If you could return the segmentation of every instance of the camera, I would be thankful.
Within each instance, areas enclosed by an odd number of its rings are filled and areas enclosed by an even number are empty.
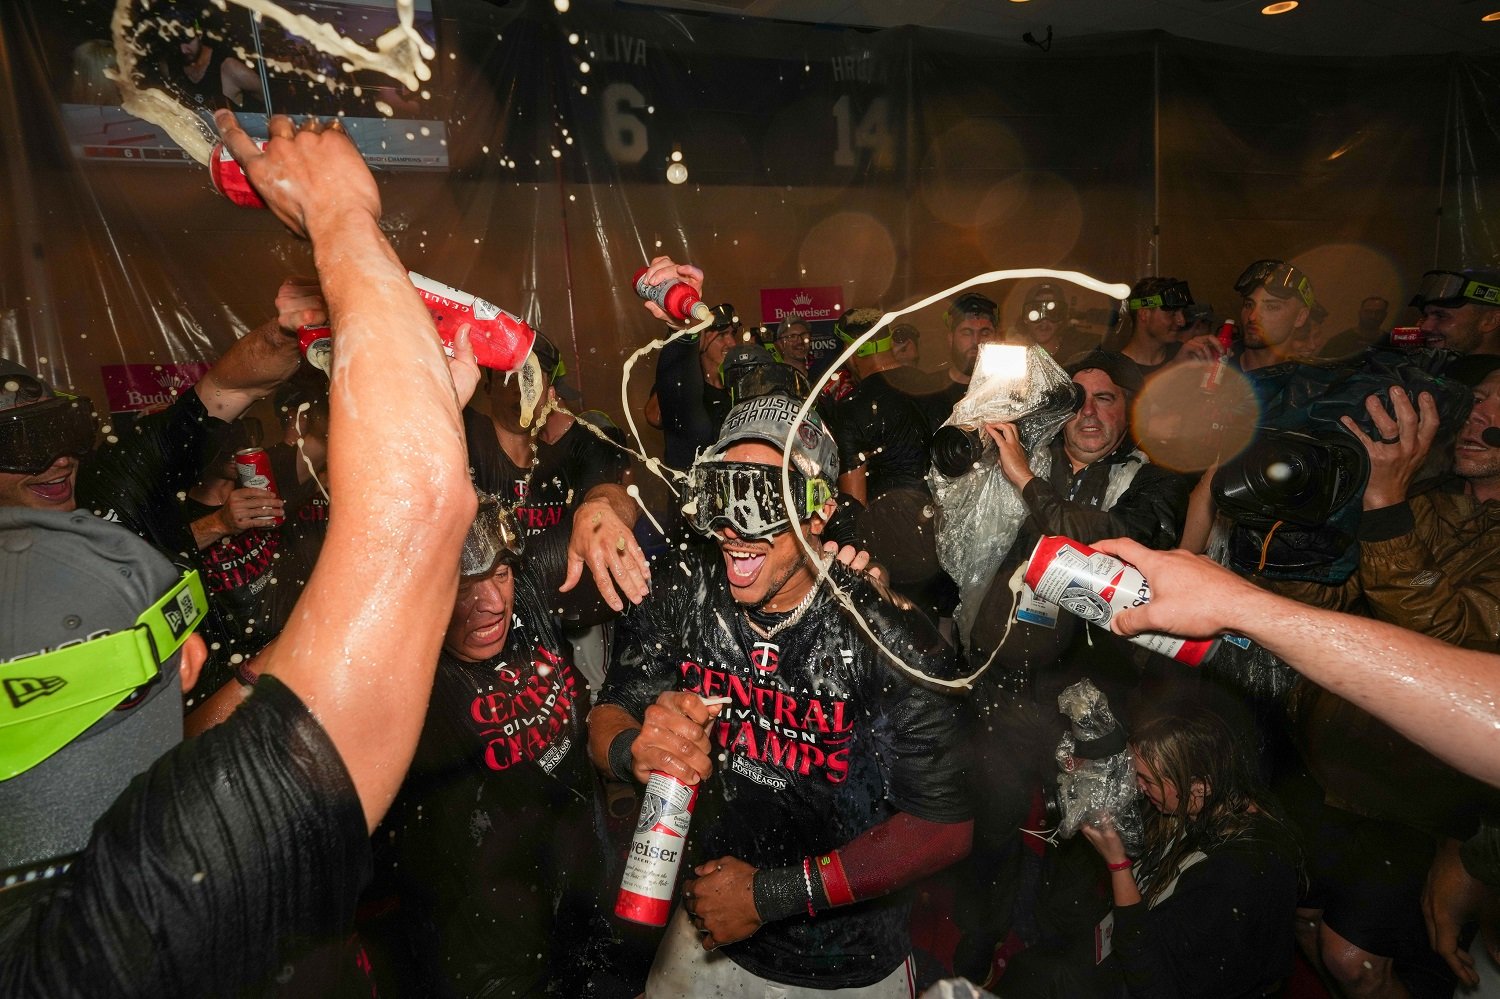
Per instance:
[[[933,435],[930,446],[933,464],[942,475],[954,478],[966,473],[979,463],[984,453],[988,438],[982,431],[958,425],[948,425],[941,428]],[[1083,407],[1083,387],[1069,380],[1046,391],[1033,409],[1015,420],[1018,432],[1023,442],[1029,442],[1039,426],[1044,426],[1053,422],[1059,412],[1075,413]]]
[[[1361,495],[1369,476],[1369,460],[1364,448],[1350,435],[1337,431],[1306,432],[1271,429],[1217,471],[1211,484],[1217,506],[1237,522],[1248,526],[1269,527],[1279,521],[1309,528],[1324,525],[1334,513]]]

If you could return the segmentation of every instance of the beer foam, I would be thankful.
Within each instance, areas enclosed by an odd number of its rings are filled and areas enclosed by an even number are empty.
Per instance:
[[[433,75],[427,62],[437,54],[415,28],[414,0],[395,0],[398,24],[375,40],[373,50],[365,48],[339,33],[334,27],[303,14],[291,13],[270,0],[211,0],[222,13],[231,3],[259,17],[269,18],[327,54],[342,60],[341,68],[346,74],[368,69],[391,77],[415,92]],[[138,25],[132,15],[133,0],[118,0],[111,18],[111,31],[118,68],[105,73],[121,87],[121,109],[161,128],[198,163],[207,166],[217,136],[203,119],[190,112],[163,89],[137,87],[135,67],[147,50],[136,40],[147,25]],[[279,61],[267,62],[279,72],[295,72],[336,88],[335,83],[319,73]],[[187,28],[179,22],[157,22],[169,33],[187,35]],[[252,54],[239,51],[242,59]]]
[[[1078,271],[1059,271],[1048,268],[1022,268],[985,272],[927,297],[903,309],[885,313],[871,328],[853,340],[827,367],[812,388],[797,414],[796,425],[804,423],[825,388],[862,346],[899,318],[951,298],[959,292],[976,285],[1001,281],[1035,278],[1053,278],[1079,285],[1120,300],[1128,298],[1130,286],[1119,283],[1106,283]],[[835,597],[850,614],[871,642],[900,670],[927,684],[956,689],[972,689],[973,683],[990,666],[989,661],[975,673],[952,681],[935,678],[911,666],[879,639],[847,593],[829,575],[827,566],[818,559],[818,553],[800,531],[792,531],[793,536],[815,568],[818,583],[826,581]],[[792,448],[797,439],[797,433],[788,434],[782,456],[782,490],[787,509],[796,509],[789,473]]]

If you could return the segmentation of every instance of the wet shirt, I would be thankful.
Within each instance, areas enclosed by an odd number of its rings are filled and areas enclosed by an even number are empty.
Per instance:
[[[322,728],[293,693],[269,674],[227,722],[173,749],[130,785],[96,824],[87,849],[64,876],[0,892],[0,993],[9,999],[142,995],[238,995],[267,984],[301,945],[348,932],[358,892],[368,873],[369,843],[362,808],[343,762]]]
[[[198,551],[205,588],[211,600],[242,621],[255,617],[259,605],[270,596],[269,591],[277,565],[282,536],[276,528],[254,528],[216,540]],[[182,502],[182,515],[189,524],[222,509],[188,498]]]
[[[582,418],[576,420],[558,440],[550,444],[538,440],[535,469],[527,481],[527,469],[514,464],[499,443],[491,418],[468,408],[464,412],[465,433],[475,484],[482,490],[502,496],[509,503],[518,504],[515,512],[520,526],[528,536],[559,524],[592,487],[601,483],[619,481],[628,460],[624,453],[581,425]],[[615,427],[602,427],[605,432],[619,434]]]
[[[546,985],[546,953],[554,946],[553,913],[565,882],[587,880],[603,847],[593,839],[594,777],[588,760],[583,717],[588,693],[551,618],[544,595],[555,591],[565,575],[565,533],[553,532],[531,543],[517,579],[513,615],[504,649],[490,661],[469,663],[442,652],[418,749],[401,791],[375,835],[378,886],[400,898],[399,934],[429,952],[417,988],[447,993],[446,981],[468,996],[503,984],[503,994],[532,994]]]
[[[727,390],[709,384],[703,375],[699,354],[699,340],[695,337],[676,340],[664,347],[659,354],[654,387],[658,397],[665,446],[664,463],[673,468],[686,472],[698,451],[715,444],[719,429],[731,406]]]
[[[665,689],[730,697],[709,734],[723,754],[700,796],[689,837],[687,865],[730,854],[758,867],[800,865],[805,857],[841,847],[900,811],[934,822],[962,822],[971,817],[963,782],[967,702],[921,687],[876,650],[850,614],[823,590],[801,620],[768,638],[751,629],[743,610],[732,598],[718,550],[707,546],[671,555],[654,566],[652,594],[622,619],[616,653],[599,701],[618,705],[638,719]],[[909,955],[909,898],[898,893],[823,912],[815,918],[796,916],[764,925],[751,938],[721,949],[742,967],[772,981],[821,988],[869,986],[887,975]],[[883,598],[865,578],[834,565],[833,574],[865,615],[873,632],[929,676],[952,678],[954,655],[919,611],[902,611]]]
[[[882,372],[862,378],[852,393],[838,403],[835,412],[835,437],[839,446],[841,469],[848,471],[864,465],[868,476],[867,496],[870,501],[895,487],[927,490],[925,478],[930,461],[927,417],[913,398],[895,388]]]

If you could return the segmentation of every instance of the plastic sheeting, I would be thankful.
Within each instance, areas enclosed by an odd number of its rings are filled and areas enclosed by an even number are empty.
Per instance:
[[[1148,35],[1060,42],[1045,54],[989,40],[913,28],[869,31],[706,16],[579,0],[561,14],[550,1],[433,0],[418,7],[438,52],[430,95],[408,94],[368,78],[358,99],[271,71],[246,105],[296,113],[345,111],[367,123],[366,151],[380,161],[388,230],[406,265],[523,315],[563,346],[574,382],[590,403],[612,410],[621,359],[653,330],[628,285],[632,272],[656,252],[696,261],[710,273],[709,298],[735,301],[752,322],[760,289],[838,286],[849,304],[896,306],[982,269],[1060,264],[1125,282],[1150,271],[1187,277],[1200,300],[1228,303],[1232,279],[1247,259],[1293,257],[1310,273],[1331,314],[1325,333],[1351,324],[1359,298],[1380,293],[1398,304],[1424,268],[1495,262],[1498,238],[1483,213],[1500,134],[1489,115],[1500,87],[1495,60],[1469,56],[1363,60],[1278,58]],[[310,268],[309,256],[265,214],[236,209],[211,192],[204,170],[139,137],[146,131],[107,108],[108,88],[89,88],[112,4],[98,0],[17,0],[0,5],[0,185],[0,351],[107,405],[103,366],[146,365],[130,376],[180,384],[268,313],[280,277]],[[299,42],[229,7],[234,43],[281,58],[316,60]],[[389,9],[375,0],[294,0],[357,33]],[[936,308],[915,317],[927,367],[946,355]],[[1109,302],[1080,291],[1073,312],[1098,328]],[[995,288],[1009,322],[1024,291]],[[395,104],[394,121],[371,109],[379,93]],[[637,406],[650,388],[645,375],[631,389]],[[687,181],[667,180],[676,153]],[[170,73],[168,46],[151,71]]]

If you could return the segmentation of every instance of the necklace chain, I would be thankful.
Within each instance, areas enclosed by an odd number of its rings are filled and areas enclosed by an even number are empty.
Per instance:
[[[767,640],[773,638],[782,631],[800,621],[812,604],[820,589],[819,580],[815,579],[808,592],[786,618],[765,630],[764,634]]]

